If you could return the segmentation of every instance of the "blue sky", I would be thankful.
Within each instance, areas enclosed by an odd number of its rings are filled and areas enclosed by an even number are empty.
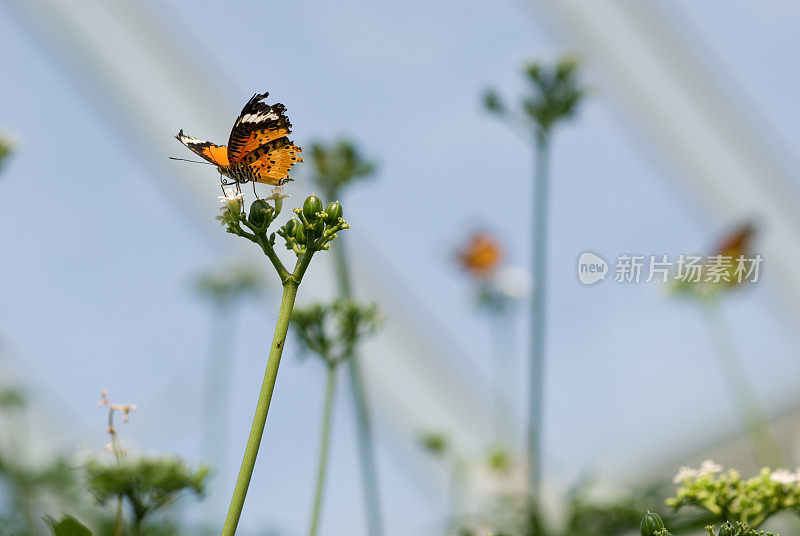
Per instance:
[[[470,288],[450,265],[451,253],[470,229],[483,224],[507,240],[510,263],[528,264],[531,153],[526,146],[480,108],[480,95],[488,85],[511,97],[523,91],[519,70],[523,60],[571,48],[542,9],[504,0],[492,7],[453,1],[294,3],[220,10],[217,2],[150,2],[166,26],[195,48],[197,65],[226,97],[220,104],[232,120],[251,93],[266,90],[288,107],[298,144],[348,134],[380,163],[377,180],[354,188],[344,207],[353,228],[347,239],[368,241],[389,285],[462,352],[464,369],[478,379],[490,373],[485,354],[489,339],[484,320],[472,311]],[[101,414],[95,405],[100,388],[108,388],[113,399],[138,402],[141,409],[122,431],[130,443],[147,451],[178,452],[197,460],[198,392],[210,318],[207,306],[192,294],[189,280],[200,270],[217,265],[221,257],[211,234],[220,232],[210,213],[206,223],[187,213],[143,159],[110,113],[69,65],[57,60],[7,5],[0,8],[0,66],[5,76],[0,126],[18,140],[18,150],[1,177],[0,241],[7,262],[0,264],[0,337],[9,350],[5,363],[24,374],[34,391],[59,405],[52,408],[64,446],[101,449],[105,441]],[[664,299],[656,286],[605,283],[588,289],[577,284],[573,267],[580,252],[594,250],[610,259],[623,252],[676,255],[705,249],[730,222],[714,220],[678,186],[672,164],[643,142],[591,60],[591,50],[586,81],[595,89],[576,120],[559,129],[553,145],[547,392],[547,471],[553,478],[570,479],[585,469],[617,475],[643,467],[654,454],[709,440],[717,432],[736,425],[701,322],[690,306]],[[800,53],[794,26],[800,7],[789,3],[679,1],[654,3],[682,18],[718,73],[794,162],[800,149],[797,57]],[[309,502],[322,380],[322,369],[287,354],[270,419],[269,454],[260,461],[244,527],[271,523],[295,532],[304,530]],[[725,309],[754,380],[770,387],[760,392],[767,407],[778,408],[797,400],[793,392],[800,370],[792,324],[774,305],[767,267],[764,284],[732,299]],[[230,332],[235,344],[233,408],[244,408],[232,423],[229,474],[249,428],[249,414],[263,368],[265,325],[272,321],[275,303],[247,303]],[[445,499],[399,462],[385,433],[380,461],[390,534],[435,530]],[[348,405],[340,400],[324,533],[361,532],[360,501]],[[641,434],[643,422],[655,422],[670,433],[657,438]],[[164,153],[186,156],[170,132],[164,132]],[[217,196],[215,173],[199,168],[198,179],[209,181],[208,196]],[[227,132],[186,132],[223,141]],[[522,314],[517,327],[521,348],[526,339]]]

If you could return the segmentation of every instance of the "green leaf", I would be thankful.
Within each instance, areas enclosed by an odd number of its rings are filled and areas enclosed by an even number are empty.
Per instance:
[[[50,517],[44,520],[50,527],[54,535],[55,536],[92,536],[92,532],[75,518],[65,514],[60,521],[56,521]]]

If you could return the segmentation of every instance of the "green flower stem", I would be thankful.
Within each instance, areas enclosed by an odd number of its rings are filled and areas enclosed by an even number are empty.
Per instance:
[[[741,359],[733,342],[733,335],[726,323],[717,300],[713,299],[705,304],[704,311],[711,339],[717,350],[718,363],[727,388],[741,420],[752,442],[753,452],[758,463],[763,466],[775,468],[783,466],[783,457],[776,441],[769,429],[768,422],[761,408],[753,387],[749,381]]]
[[[383,532],[383,526],[376,467],[376,458],[368,402],[360,364],[360,357],[354,349],[352,355],[346,356],[348,376],[356,415],[357,431],[357,438],[362,479],[365,497],[368,532],[369,536],[381,536]],[[343,242],[334,249],[335,272],[340,295],[345,298],[352,299],[352,291],[349,268]],[[336,199],[332,194],[329,199]]]
[[[330,446],[330,436],[332,424],[332,413],[336,382],[336,364],[328,362],[327,373],[326,391],[324,401],[324,410],[321,433],[319,457],[314,500],[310,523],[309,536],[316,536],[318,530],[322,505],[324,486],[326,477]]]
[[[529,388],[529,411],[527,452],[528,456],[528,483],[530,498],[534,505],[538,500],[540,492],[542,451],[544,350],[546,273],[547,261],[546,257],[547,223],[547,159],[548,133],[539,129],[536,134],[535,143],[535,155],[532,244],[533,290],[531,304],[531,354]]]
[[[231,502],[222,531],[222,536],[233,536],[236,531],[253,471],[264,429],[277,375],[283,349],[299,284],[299,279],[310,261],[311,254],[307,253],[300,257],[294,274],[285,281],[283,287],[283,293],[277,323],[270,350],[266,369],[253,422]],[[298,271],[302,269],[298,278]]]

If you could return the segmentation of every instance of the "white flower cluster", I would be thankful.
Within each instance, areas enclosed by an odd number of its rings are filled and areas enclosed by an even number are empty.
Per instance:
[[[680,468],[673,481],[676,485],[684,480],[717,473],[722,471],[723,467],[711,460],[706,460],[702,462],[700,469],[695,469],[684,466]]]
[[[800,468],[794,472],[792,472],[786,469],[777,469],[771,473],[770,478],[775,482],[780,484],[789,485],[794,484],[800,482]]]
[[[691,468],[686,466],[681,467],[672,481],[677,484],[689,479],[700,477],[721,472],[723,467],[711,460],[705,460],[698,469]],[[800,484],[800,468],[793,472],[787,469],[780,468],[770,473],[770,477],[774,482],[785,485]]]

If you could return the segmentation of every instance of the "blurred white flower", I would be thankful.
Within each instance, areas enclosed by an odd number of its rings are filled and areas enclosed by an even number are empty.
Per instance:
[[[777,469],[776,471],[772,472],[770,476],[772,480],[778,483],[786,485],[797,483],[800,479],[800,470],[797,472],[792,472],[786,469]]]
[[[498,292],[504,297],[511,300],[518,300],[523,299],[530,295],[532,288],[532,279],[529,272],[519,267],[506,265],[498,269],[493,279],[494,285]]]
[[[680,468],[673,480],[676,484],[688,479],[717,473],[722,471],[723,467],[711,460],[706,460],[702,462],[700,469],[695,469],[684,466]]]
[[[716,464],[713,460],[708,459],[703,461],[699,470],[699,475],[714,474],[714,473],[722,472],[723,468],[720,464]]]
[[[673,483],[677,484],[687,479],[691,479],[698,475],[698,471],[686,466],[684,466],[679,468],[678,472],[673,479]]]
[[[221,203],[231,202],[243,198],[243,193],[236,188],[232,185],[223,186],[223,190],[224,196],[217,196]]]

